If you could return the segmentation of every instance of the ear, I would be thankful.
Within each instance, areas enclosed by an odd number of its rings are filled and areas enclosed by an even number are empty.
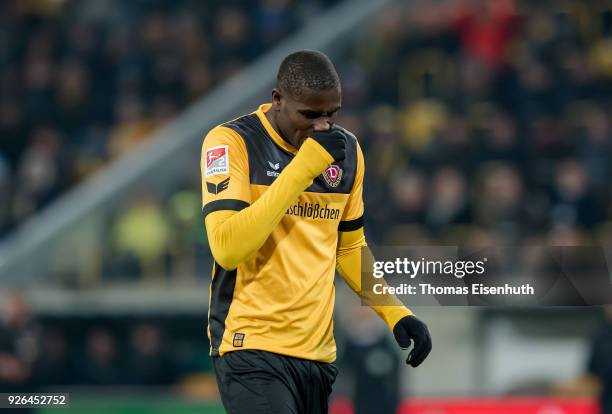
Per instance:
[[[271,95],[272,97],[272,110],[279,111],[281,106],[281,104],[282,96],[280,92],[277,88],[273,88]]]

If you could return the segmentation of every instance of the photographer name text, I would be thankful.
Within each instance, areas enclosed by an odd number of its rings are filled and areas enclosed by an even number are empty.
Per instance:
[[[408,277],[413,280],[417,277],[436,276],[451,276],[461,280],[467,276],[485,276],[487,257],[480,260],[427,260],[423,258],[419,260],[413,260],[406,258],[397,258],[392,261],[374,261],[372,268],[372,277],[378,280],[391,275]],[[426,283],[402,283],[397,286],[390,286],[385,283],[377,283],[372,286],[372,292],[377,295],[515,295],[520,296],[535,295],[535,288],[529,283],[514,285],[506,283],[500,286],[491,286],[481,283],[473,283],[462,286],[438,286],[440,279],[436,284]]]

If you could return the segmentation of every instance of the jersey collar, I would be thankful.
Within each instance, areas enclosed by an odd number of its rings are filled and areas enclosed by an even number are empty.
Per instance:
[[[256,116],[257,115],[271,139],[279,146],[285,150],[293,154],[296,154],[298,150],[290,144],[285,141],[276,131],[272,126],[266,116],[265,113],[271,108],[272,104],[271,103],[267,103],[261,105],[255,112]]]

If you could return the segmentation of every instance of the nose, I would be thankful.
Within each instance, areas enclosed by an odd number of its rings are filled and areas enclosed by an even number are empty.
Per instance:
[[[323,131],[328,130],[330,126],[328,117],[320,117],[315,120],[313,126],[314,131]]]

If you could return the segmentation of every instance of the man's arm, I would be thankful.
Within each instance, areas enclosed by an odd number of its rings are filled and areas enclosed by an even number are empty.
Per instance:
[[[362,271],[362,265],[371,270],[374,260],[373,255],[367,245],[363,229],[363,216],[364,212],[363,197],[364,159],[360,148],[357,144],[357,166],[355,180],[342,220],[339,226],[339,236],[337,252],[337,271],[347,283],[386,323],[393,332],[398,344],[406,350],[414,340],[414,347],[407,358],[406,362],[414,367],[418,366],[427,356],[431,350],[431,339],[426,325],[415,317],[411,311],[407,308],[394,296],[383,297],[385,305],[374,305],[374,299],[363,296],[361,281]]]
[[[414,367],[419,366],[432,350],[431,338],[426,325],[414,316],[411,310],[407,308],[394,296],[386,296],[384,305],[369,305],[385,322],[393,332],[396,339],[401,348],[406,349],[414,342],[414,347],[407,358],[406,363]],[[338,272],[356,294],[363,298],[364,293],[361,286],[362,264],[371,270],[374,258],[366,243],[363,228],[353,231],[339,233],[339,246],[337,252],[337,268]],[[366,303],[376,300],[371,298],[366,298]]]
[[[229,210],[227,198],[217,199],[209,194],[208,189],[203,187],[205,224],[209,243],[215,261],[225,269],[231,270],[235,268],[259,249],[283,217],[287,209],[324,169],[328,167],[335,159],[344,155],[344,145],[339,152],[329,141],[339,139],[338,133],[314,133],[315,139],[310,138],[305,141],[294,158],[259,199],[250,205],[245,201]],[[206,155],[206,148],[218,144],[218,138],[213,137],[209,144],[206,138],[202,155],[202,174],[204,179],[207,166]],[[241,177],[228,177],[236,181],[246,182],[248,188],[248,172],[243,172]],[[229,181],[229,186],[240,184]]]
[[[361,279],[362,273],[362,263],[370,268],[374,260],[371,250],[367,246],[363,228],[353,231],[339,233],[339,244],[337,252],[337,268],[338,272],[357,295],[362,297]],[[391,302],[385,298],[386,306],[369,305],[386,324],[392,329],[399,320],[406,316],[414,314],[407,308],[396,298],[391,297]],[[366,303],[370,302],[370,298],[366,298]]]

